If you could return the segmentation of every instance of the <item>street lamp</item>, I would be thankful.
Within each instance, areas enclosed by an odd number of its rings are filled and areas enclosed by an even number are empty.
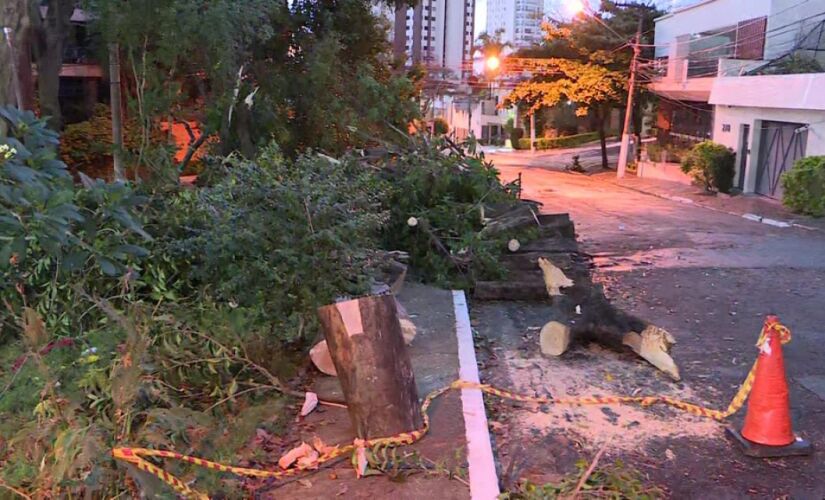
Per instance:
[[[584,0],[570,0],[567,5],[567,9],[571,15],[577,15],[583,12],[588,9],[588,6],[586,5]]]
[[[494,72],[500,68],[501,62],[500,58],[496,55],[492,55],[487,57],[485,63],[487,70]]]

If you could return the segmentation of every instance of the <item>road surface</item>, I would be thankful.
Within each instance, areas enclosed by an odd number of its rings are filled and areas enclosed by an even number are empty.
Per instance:
[[[598,268],[595,277],[604,283],[609,297],[618,305],[672,332],[679,341],[672,354],[682,369],[685,384],[707,400],[725,406],[742,381],[757,353],[754,345],[765,316],[776,313],[793,332],[793,341],[784,350],[795,429],[813,442],[819,450],[825,450],[825,232],[791,228],[777,228],[692,205],[685,205],[630,190],[599,178],[497,161],[504,180],[510,180],[522,173],[523,197],[543,202],[545,212],[569,212],[573,218],[583,250],[594,255]],[[825,461],[819,457],[772,460],[747,459],[719,436],[704,440],[664,438],[624,458],[668,489],[673,498],[777,498],[786,494],[793,498],[825,498]],[[739,427],[745,412],[741,411],[731,422]]]

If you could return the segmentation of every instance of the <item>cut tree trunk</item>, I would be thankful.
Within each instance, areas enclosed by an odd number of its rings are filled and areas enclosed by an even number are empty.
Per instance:
[[[659,348],[655,357],[649,353],[657,350],[636,348],[630,341],[638,339],[627,334],[653,331],[648,323],[613,306],[604,294],[603,288],[592,280],[592,258],[578,250],[574,225],[567,214],[543,214],[538,216],[540,238],[521,246],[519,250],[503,256],[500,261],[507,270],[506,280],[477,282],[474,291],[474,298],[481,300],[550,300],[552,320],[541,333],[541,350],[549,355],[561,355],[570,344],[594,342],[617,351],[624,351],[628,345],[641,356],[678,380],[678,370],[661,368],[667,364],[658,361],[658,355],[667,361],[668,339],[660,340],[655,336],[645,344]]]
[[[321,307],[318,312],[325,338],[343,390],[351,420],[359,438],[369,439],[389,436],[418,429],[422,423],[415,381],[409,356],[405,347],[394,298],[391,294],[358,298]]]

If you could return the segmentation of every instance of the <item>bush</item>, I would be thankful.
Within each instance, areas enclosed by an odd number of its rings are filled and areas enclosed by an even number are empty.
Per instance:
[[[69,168],[72,173],[82,173],[90,177],[109,180],[113,179],[113,150],[111,116],[110,108],[102,103],[95,106],[93,117],[88,120],[66,126],[60,138],[60,158]],[[126,120],[124,124],[124,141],[123,148],[128,169],[134,170],[134,163],[141,145],[141,127],[133,120]],[[167,135],[158,128],[153,128],[150,140],[151,144],[169,148]],[[170,148],[169,152],[170,158],[172,153]]]
[[[781,180],[783,188],[783,203],[796,212],[819,217],[825,216],[825,156],[812,156],[797,160],[793,168],[783,174]]]
[[[443,135],[449,133],[449,125],[445,119],[439,117],[434,119],[433,124],[433,131],[434,135],[438,136]]]
[[[510,132],[510,138],[513,149],[521,149],[520,144],[521,139],[524,135],[524,129],[520,128],[512,128]]]
[[[344,295],[359,295],[369,291],[369,271],[382,262],[382,252],[377,251],[379,229],[385,222],[386,185],[373,172],[352,160],[338,161],[318,155],[287,162],[273,145],[254,161],[227,159],[211,177],[213,184],[198,190],[182,189],[159,193],[137,212],[135,195],[127,184],[85,180],[85,186],[75,186],[63,163],[52,159],[58,136],[28,112],[22,119],[10,113],[13,133],[0,154],[0,204],[0,229],[3,258],[0,269],[1,319],[10,325],[0,343],[0,482],[48,496],[115,498],[126,490],[125,473],[106,451],[119,442],[141,443],[152,448],[175,448],[224,459],[237,455],[261,429],[277,430],[279,414],[287,414],[282,398],[271,391],[282,386],[278,377],[295,375],[291,359],[315,329],[316,307]],[[250,496],[237,490],[242,483],[213,478],[201,485],[232,499]],[[155,237],[140,248],[146,229]]]
[[[339,161],[321,156],[303,156],[294,161],[284,159],[275,145],[269,145],[254,162],[230,158],[220,166],[224,173],[211,186],[200,189],[177,209],[187,215],[183,222],[188,230],[170,243],[174,256],[193,256],[186,278],[199,292],[222,304],[245,308],[272,325],[273,341],[283,343],[315,334],[316,308],[344,295],[359,295],[369,291],[368,274],[380,262],[377,235],[388,218],[381,205],[386,196],[385,185],[370,171],[351,159]]]
[[[537,150],[568,148],[579,146],[599,139],[598,131],[553,138],[536,138],[535,145]],[[530,138],[519,140],[519,149],[530,149]]]
[[[733,186],[733,181],[735,174],[735,154],[731,149],[711,141],[704,141],[695,145],[686,155],[683,159],[681,168],[683,172],[689,175],[709,192],[715,190],[727,194]]]
[[[45,120],[37,119],[32,112],[20,112],[12,108],[0,108],[0,116],[10,125],[10,135],[5,140],[5,153],[0,158],[0,248],[0,335],[17,330],[17,320],[29,306],[46,318],[46,327],[54,334],[63,335],[76,334],[94,323],[100,316],[82,314],[77,307],[77,287],[82,287],[91,293],[107,296],[124,287],[130,288],[130,280],[137,277],[139,262],[148,252],[141,246],[151,238],[141,227],[137,207],[146,201],[125,184],[107,184],[84,177],[82,186],[74,184],[65,164],[55,158],[59,135],[47,128]]]
[[[645,146],[648,156],[651,161],[658,162],[681,163],[682,159],[689,153],[690,149],[684,146],[676,144],[666,144],[662,145],[658,143],[650,143]]]

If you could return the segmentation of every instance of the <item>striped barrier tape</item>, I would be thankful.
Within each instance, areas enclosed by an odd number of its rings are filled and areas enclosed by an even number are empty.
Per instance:
[[[524,395],[485,384],[464,381],[460,379],[427,395],[422,404],[421,411],[423,424],[420,429],[389,437],[367,440],[357,439],[351,444],[337,446],[320,456],[313,469],[324,463],[347,454],[354,454],[367,448],[408,445],[413,444],[425,436],[431,426],[428,411],[433,401],[450,390],[475,389],[500,398],[514,401],[553,405],[565,405],[569,406],[635,404],[646,407],[656,404],[663,404],[697,416],[721,421],[736,413],[744,404],[752,388],[758,361],[758,357],[748,375],[725,411],[712,409],[666,396],[602,396],[563,398]],[[296,467],[277,471],[231,466],[171,451],[140,448],[116,447],[112,453],[115,459],[132,464],[139,469],[155,476],[183,496],[200,500],[209,500],[209,495],[193,489],[178,478],[146,460],[150,457],[170,459],[187,462],[197,466],[222,472],[227,472],[242,476],[279,479],[297,475],[306,472],[311,469]],[[768,317],[756,345],[761,348],[771,331],[777,332],[783,345],[791,341],[791,332],[774,317]]]

